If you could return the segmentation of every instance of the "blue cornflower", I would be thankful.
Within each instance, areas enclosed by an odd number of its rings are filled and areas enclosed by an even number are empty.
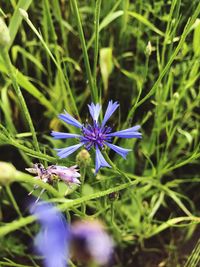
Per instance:
[[[31,208],[31,213],[36,216],[41,226],[41,230],[40,231],[35,238],[35,246],[39,254],[44,257],[44,267],[67,267],[67,261],[69,254],[69,244],[71,237],[70,227],[68,225],[64,217],[58,209],[51,204],[43,202],[36,205],[33,204]]]
[[[93,120],[93,124],[82,124],[65,111],[65,114],[60,114],[58,117],[66,123],[74,126],[80,129],[82,134],[78,134],[66,133],[52,131],[51,135],[56,139],[75,138],[79,139],[80,143],[69,147],[60,149],[55,149],[58,151],[57,155],[61,158],[65,158],[74,152],[82,146],[85,146],[86,149],[89,150],[93,147],[96,152],[95,168],[96,174],[101,167],[111,167],[106,161],[100,151],[104,146],[108,146],[109,148],[113,150],[125,159],[128,153],[132,149],[126,149],[110,143],[114,137],[127,138],[141,138],[142,134],[138,131],[140,127],[139,125],[120,131],[112,132],[112,128],[106,125],[107,121],[119,106],[118,102],[114,102],[110,100],[102,122],[103,123],[99,123],[98,120],[100,113],[101,109],[101,105],[92,103],[88,106],[90,114]]]

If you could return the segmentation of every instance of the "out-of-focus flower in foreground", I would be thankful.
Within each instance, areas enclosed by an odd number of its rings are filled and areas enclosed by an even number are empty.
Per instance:
[[[125,138],[141,138],[142,134],[138,131],[140,127],[139,125],[120,131],[112,132],[112,128],[105,125],[111,116],[119,106],[118,103],[111,100],[108,104],[102,123],[99,123],[98,120],[100,113],[101,109],[101,105],[92,103],[88,105],[90,114],[92,118],[93,122],[92,124],[82,124],[65,111],[65,114],[60,114],[58,117],[66,123],[74,126],[80,129],[82,134],[77,134],[58,132],[52,131],[51,135],[56,139],[78,138],[80,142],[79,144],[73,145],[66,148],[57,149],[58,153],[56,154],[61,158],[65,158],[67,157],[78,149],[83,146],[89,151],[93,146],[96,152],[96,159],[95,164],[96,174],[101,167],[112,167],[106,161],[103,156],[100,150],[105,146],[107,146],[113,150],[125,159],[128,153],[132,149],[126,149],[118,146],[111,143],[114,137]]]
[[[80,173],[78,171],[77,166],[72,166],[68,168],[68,167],[63,166],[51,165],[46,168],[41,164],[39,163],[35,163],[32,168],[26,168],[26,169],[29,173],[36,174],[35,178],[37,179],[41,179],[43,182],[52,184],[50,183],[56,178],[61,180],[67,184],[80,184],[80,182],[78,178],[80,177]]]
[[[109,263],[113,252],[114,244],[112,239],[106,232],[102,223],[96,220],[90,221],[78,221],[69,226],[64,217],[58,209],[51,204],[43,202],[34,204],[30,208],[31,213],[36,216],[41,226],[41,228],[35,239],[35,246],[38,253],[44,257],[44,267],[66,267],[69,254],[69,249],[71,249],[72,257],[78,261],[89,265],[94,262],[99,265],[104,265]]]
[[[103,225],[99,221],[95,220],[93,221],[79,221],[73,224],[71,228],[72,251],[74,257],[78,260],[86,263],[90,262],[94,262],[100,265],[105,265],[109,262],[113,253],[114,244],[111,238],[106,232]]]
[[[44,257],[44,267],[66,267],[67,263],[69,248],[70,231],[67,222],[63,216],[55,207],[50,204],[44,202],[39,204],[31,206],[31,213],[36,216],[41,226],[41,230],[37,235],[35,239],[35,245],[36,249],[39,254]]]

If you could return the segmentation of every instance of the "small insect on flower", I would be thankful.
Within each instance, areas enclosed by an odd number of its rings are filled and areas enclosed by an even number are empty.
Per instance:
[[[37,204],[38,205],[33,204],[30,210],[32,214],[36,216],[41,226],[41,230],[37,235],[35,239],[35,245],[36,249],[39,254],[44,257],[44,267],[66,267],[67,265],[68,254],[69,249],[70,231],[69,227],[64,217],[59,210],[50,204],[42,202]]]
[[[67,184],[80,184],[80,182],[77,178],[81,177],[80,176],[80,172],[79,174],[76,164],[75,166],[68,167],[70,168],[63,166],[51,165],[46,168],[41,164],[39,163],[37,163],[33,165],[33,168],[26,168],[26,169],[29,173],[36,174],[38,175],[34,177],[37,179],[41,179],[43,182],[51,184],[55,178],[61,180]]]
[[[76,222],[72,225],[71,230],[72,254],[74,258],[85,263],[94,262],[100,265],[104,265],[108,263],[111,259],[113,253],[114,243],[111,237],[107,233],[104,228],[103,224],[99,220],[90,221],[80,221]]]
[[[63,166],[52,165],[47,168],[47,169],[49,173],[51,173],[52,177],[54,175],[58,177],[61,180],[67,184],[75,184],[80,185],[81,183],[79,179],[76,179],[80,177],[80,173],[79,173],[76,165],[69,167],[70,168]]]
[[[107,146],[125,159],[128,153],[132,149],[126,149],[118,146],[111,143],[114,137],[125,138],[141,138],[142,134],[138,131],[140,127],[139,125],[123,130],[115,132],[112,132],[112,128],[105,125],[111,116],[119,106],[118,103],[110,100],[102,122],[100,124],[98,121],[101,109],[101,105],[92,103],[88,106],[90,114],[92,118],[93,122],[92,124],[82,124],[65,111],[65,114],[60,114],[58,117],[66,123],[74,126],[80,129],[82,134],[78,134],[66,133],[52,131],[51,135],[56,139],[62,139],[75,138],[79,139],[80,144],[73,145],[66,148],[56,149],[58,151],[57,155],[61,158],[65,158],[67,157],[78,149],[83,146],[89,151],[93,146],[96,152],[95,168],[96,174],[101,167],[112,167],[106,161],[103,156],[100,150],[105,146]]]
[[[80,181],[78,178],[80,177],[80,173],[79,173],[76,165],[74,166],[68,167],[70,168],[63,166],[51,165],[46,168],[40,163],[35,163],[32,168],[26,168],[26,169],[29,173],[36,174],[35,179],[39,179],[46,183],[52,184],[54,180],[61,180],[66,184],[69,186],[71,186],[73,184],[80,185],[81,182]],[[34,190],[29,193],[29,195],[32,194],[33,191],[39,187],[36,184],[34,187]],[[37,202],[42,194],[45,190],[43,189],[40,194],[37,200],[35,201]]]

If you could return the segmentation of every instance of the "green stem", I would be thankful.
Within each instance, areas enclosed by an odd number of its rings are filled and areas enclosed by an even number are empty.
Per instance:
[[[90,66],[89,59],[87,51],[86,42],[85,44],[85,39],[82,26],[79,12],[77,2],[76,0],[71,0],[77,25],[80,39],[83,53],[85,65],[87,76],[89,84],[89,85],[91,92],[92,100],[95,104],[98,100],[98,96],[96,88],[95,88],[93,79]]]
[[[117,167],[111,160],[106,152],[104,151],[103,153],[106,160],[111,166],[115,171],[116,172],[122,176],[124,178],[130,182],[131,182],[131,179],[123,172],[119,169]]]
[[[0,51],[6,67],[8,70],[9,75],[12,81],[13,86],[20,103],[26,119],[29,126],[30,130],[32,134],[34,147],[35,147],[36,151],[40,152],[39,146],[36,135],[32,120],[29,112],[25,101],[19,86],[17,82],[15,73],[13,73],[13,69],[9,54],[7,48],[2,48]]]
[[[64,197],[50,185],[49,184],[42,181],[43,180],[38,180],[36,179],[32,176],[28,174],[18,171],[16,171],[15,178],[16,181],[20,182],[29,183],[33,185],[37,185],[42,188],[46,190],[53,196],[57,198],[59,198]]]
[[[81,175],[80,179],[81,183],[80,188],[81,196],[83,196],[83,187],[85,179],[86,169],[86,167],[83,167],[81,170]],[[85,214],[86,208],[86,207],[85,203],[82,203],[81,208],[81,212]]]
[[[134,185],[138,183],[137,179],[136,181],[129,182],[106,190],[89,195],[82,197],[78,199],[72,200],[67,200],[67,202],[62,204],[58,205],[58,210],[59,208],[62,212],[76,206],[80,206],[82,203],[95,199],[108,195],[114,192],[122,190],[128,188],[132,185]],[[20,218],[19,220],[8,223],[0,228],[0,237],[4,236],[9,233],[27,225],[34,222],[36,219],[36,217],[34,216],[29,216],[25,218]],[[50,186],[48,184],[44,184],[47,186],[47,185]],[[40,182],[44,183],[41,181],[40,181]]]
[[[22,15],[24,19],[32,30],[36,35],[42,44],[52,60],[56,66],[62,77],[66,87],[68,93],[71,100],[72,105],[75,112],[79,119],[79,114],[74,97],[72,93],[72,91],[70,87],[69,82],[67,75],[64,74],[61,67],[58,63],[54,56],[50,50],[48,46],[44,40],[42,36],[35,27],[31,21],[28,17],[28,13],[23,10],[20,10],[21,14]]]
[[[6,191],[10,199],[12,204],[15,209],[15,210],[21,219],[22,218],[23,218],[22,214],[17,204],[17,202],[16,202],[12,192],[9,185],[7,186],[6,187]],[[25,229],[27,233],[30,237],[33,237],[31,232],[27,226],[25,226]]]
[[[98,56],[98,52],[99,36],[99,22],[100,14],[101,0],[97,0],[96,2],[95,15],[95,35],[94,52],[94,62],[93,73],[94,81],[94,85],[97,89],[96,77],[97,79],[97,68]]]

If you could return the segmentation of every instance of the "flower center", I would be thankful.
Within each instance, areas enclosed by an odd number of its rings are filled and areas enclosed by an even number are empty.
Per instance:
[[[109,137],[106,135],[110,133],[112,129],[111,128],[106,126],[104,127],[100,127],[95,121],[93,125],[88,124],[82,128],[83,137],[81,138],[81,142],[84,143],[85,146],[87,150],[91,150],[90,149],[93,145],[95,148],[97,144],[101,149],[103,146],[105,141],[110,141],[111,139],[111,137]]]

